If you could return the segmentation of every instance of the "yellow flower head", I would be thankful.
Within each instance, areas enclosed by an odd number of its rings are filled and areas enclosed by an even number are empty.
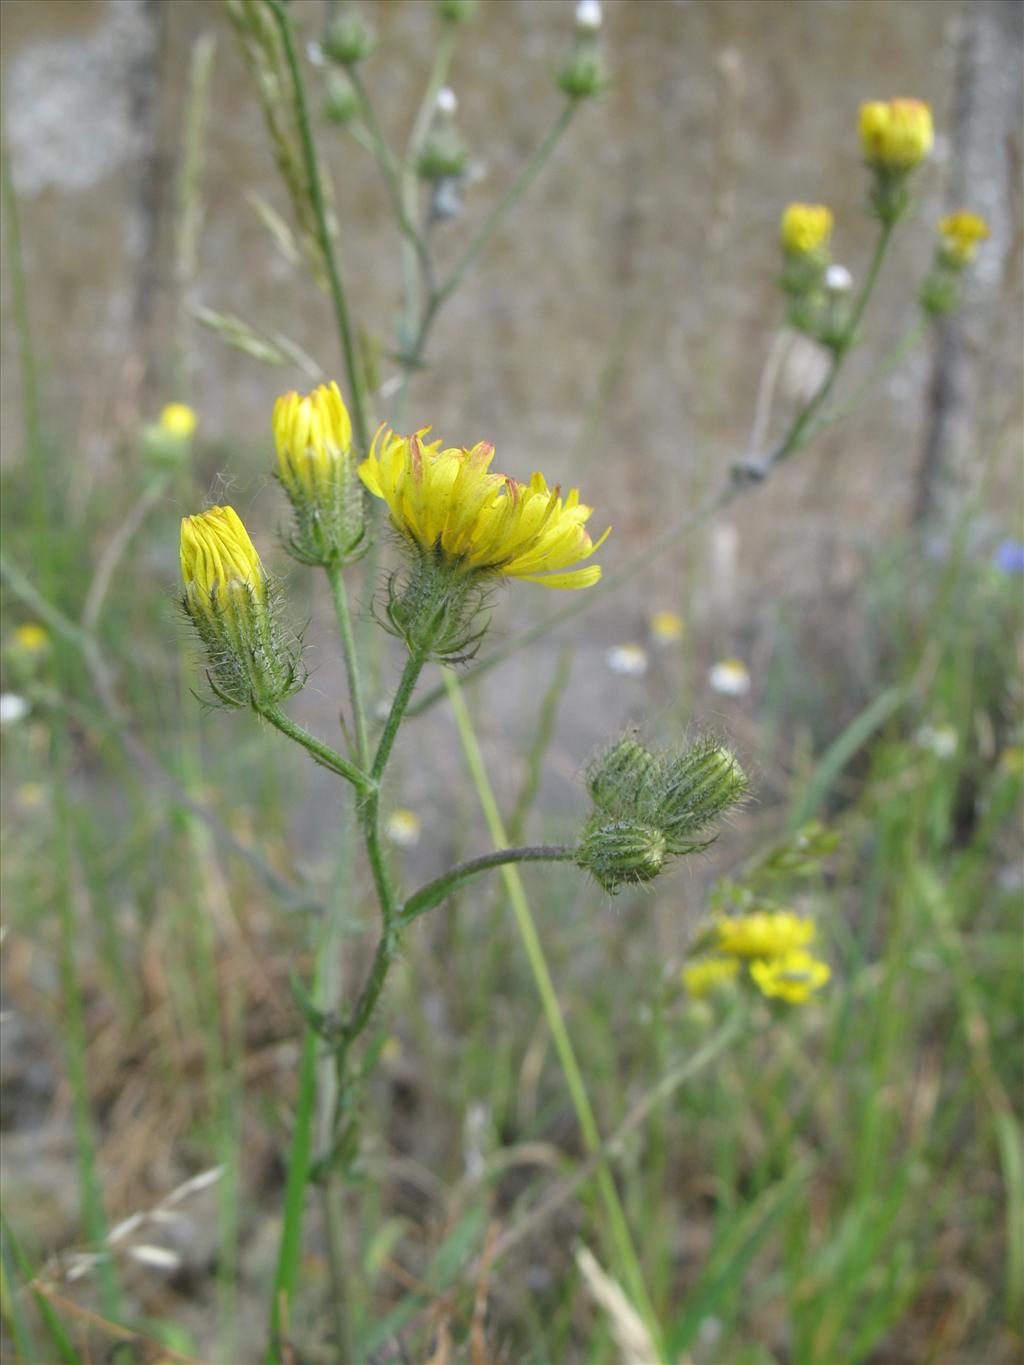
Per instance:
[[[26,622],[15,628],[14,635],[14,641],[16,648],[24,654],[33,655],[40,655],[49,649],[50,641],[49,633],[41,624],[34,622]]]
[[[651,616],[649,624],[650,632],[653,639],[658,645],[668,645],[679,641],[683,638],[685,631],[685,624],[679,615],[669,610],[661,610],[656,612]]]
[[[187,440],[192,437],[199,421],[194,410],[184,403],[175,402],[165,405],[160,414],[158,424],[163,433],[179,440]]]
[[[767,912],[762,911],[746,916],[724,917],[716,922],[717,947],[721,952],[743,958],[776,958],[805,947],[815,938],[815,923],[811,920],[802,918],[789,911]]]
[[[929,104],[916,99],[897,98],[886,101],[873,101],[862,104],[860,111],[860,135],[865,157],[869,165],[890,171],[907,172],[929,155],[934,141],[932,114]]]
[[[282,484],[290,494],[312,496],[328,488],[335,467],[340,460],[351,458],[352,428],[349,414],[336,382],[320,386],[304,397],[293,391],[277,398],[273,412],[273,429]]]
[[[181,525],[180,559],[187,604],[190,612],[195,608],[209,615],[230,610],[243,602],[264,603],[266,596],[266,576],[258,555],[242,523],[233,508],[216,506],[203,513],[183,518]]]
[[[382,426],[373,440],[368,458],[359,467],[359,474],[369,491],[387,502],[395,528],[427,552],[439,555],[459,572],[517,577],[553,588],[575,589],[590,586],[600,578],[600,566],[574,567],[594,553],[609,532],[593,543],[584,526],[593,509],[581,504],[576,488],[563,500],[558,486],[550,490],[542,473],[533,473],[528,485],[489,470],[495,448],[484,441],[470,449],[440,448],[440,442],[425,443],[428,427],[409,437],[399,436]]]
[[[815,958],[803,949],[796,949],[780,957],[752,962],[750,968],[750,976],[764,995],[782,999],[792,1004],[805,1003],[813,993],[825,985],[831,977],[831,970],[828,964]]]
[[[689,995],[697,999],[701,999],[731,986],[736,980],[739,970],[739,961],[735,958],[721,958],[711,957],[696,961],[684,967],[681,974],[683,986]]]
[[[957,269],[963,268],[976,257],[979,242],[990,237],[989,227],[983,217],[968,211],[959,211],[943,218],[938,225],[942,252],[947,261]]]
[[[827,206],[798,203],[790,203],[782,215],[780,229],[782,245],[787,252],[799,256],[816,255],[827,247],[833,227],[833,213]]]

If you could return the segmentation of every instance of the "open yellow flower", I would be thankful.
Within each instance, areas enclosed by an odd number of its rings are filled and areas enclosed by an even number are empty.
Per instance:
[[[961,269],[972,261],[977,253],[979,243],[990,236],[989,228],[984,218],[970,211],[958,211],[943,218],[938,225],[942,253],[947,262],[956,269]]]
[[[438,556],[458,572],[519,578],[553,588],[576,589],[590,586],[600,578],[600,566],[576,567],[602,544],[608,531],[594,544],[584,527],[593,510],[580,503],[576,488],[563,500],[558,486],[550,489],[542,473],[534,473],[527,485],[490,470],[494,446],[483,441],[470,449],[441,448],[439,441],[426,443],[427,427],[410,437],[399,436],[383,426],[376,434],[367,459],[359,466],[359,475],[371,493],[387,502],[395,528],[425,551]]]
[[[909,98],[896,98],[888,101],[872,101],[862,104],[860,111],[860,136],[866,160],[870,165],[890,171],[908,172],[928,155],[935,143],[931,109],[926,102]]]
[[[814,957],[803,949],[797,949],[779,957],[751,962],[750,976],[764,995],[782,999],[792,1004],[804,1003],[831,978],[831,970],[828,964]]]
[[[241,598],[263,602],[266,595],[266,576],[258,555],[237,513],[230,507],[215,506],[203,513],[183,518],[181,525],[180,560],[188,610],[196,608],[208,614],[229,610]]]
[[[720,918],[716,923],[716,946],[720,952],[742,958],[756,958],[773,959],[806,947],[815,937],[815,923],[788,911],[768,912],[760,911],[750,915]]]
[[[782,216],[780,230],[782,244],[786,251],[798,256],[813,255],[822,251],[828,244],[833,226],[833,213],[828,207],[794,202],[787,206]]]

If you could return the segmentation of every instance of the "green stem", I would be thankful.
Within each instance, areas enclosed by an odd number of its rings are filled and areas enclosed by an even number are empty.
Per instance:
[[[853,310],[842,344],[836,347],[828,374],[813,397],[797,415],[783,439],[768,461],[768,469],[773,468],[803,446],[805,433],[813,419],[829,398],[857,332],[876,284],[895,224],[884,220],[881,224],[867,275]]]
[[[446,23],[438,42],[423,97],[414,120],[408,143],[401,178],[402,207],[407,220],[414,222],[417,216],[417,181],[416,167],[420,152],[428,134],[434,117],[438,92],[446,80],[455,47],[455,26]],[[414,334],[416,323],[417,284],[416,272],[417,260],[423,260],[407,239],[402,244],[405,309],[405,335],[407,342]]]
[[[831,411],[824,413],[811,427],[807,437],[814,437],[847,418],[869,392],[895,369],[903,359],[922,339],[928,331],[929,319],[921,318],[908,332],[901,342],[889,352],[865,380],[857,386],[845,401],[833,407]]]
[[[379,782],[389,758],[400,724],[407,711],[413,691],[426,660],[424,654],[410,652],[397,688],[378,746],[371,770],[371,776],[375,781]]]
[[[304,1038],[299,1074],[299,1086],[286,1183],[282,1232],[273,1287],[270,1318],[270,1338],[266,1358],[268,1365],[280,1365],[291,1356],[282,1349],[285,1335],[291,1328],[291,1309],[297,1283],[302,1249],[302,1232],[306,1191],[311,1163],[313,1123],[317,1091],[316,1086],[318,1037],[313,1028],[307,1028]]]
[[[424,886],[406,901],[399,912],[399,920],[403,925],[436,906],[459,887],[486,871],[513,863],[526,862],[574,861],[577,854],[577,845],[548,845],[499,849],[458,864],[436,880]]]
[[[376,783],[362,770],[316,738],[288,717],[276,705],[260,708],[259,713],[285,735],[305,748],[318,763],[348,780],[365,796],[372,797],[376,792]]]
[[[304,86],[298,64],[289,14],[279,0],[266,0],[276,18],[292,80],[296,117],[304,156],[310,199],[317,225],[317,235],[327,273],[349,386],[356,443],[364,453],[369,446],[369,432],[360,366],[344,293],[328,227],[323,190],[311,128]]]
[[[331,588],[343,654],[352,707],[356,746],[356,758],[359,766],[364,772],[369,766],[369,745],[358,658],[353,635],[348,599],[341,568],[337,564],[326,566],[326,574]]]
[[[371,139],[373,153],[381,169],[396,219],[404,236],[416,255],[425,278],[429,276],[430,265],[425,242],[408,215],[404,203],[399,169],[385,138],[367,89],[358,68],[353,66],[349,68],[349,76],[359,98],[364,122]]]
[[[563,108],[550,131],[490,214],[481,228],[471,241],[445,281],[430,292],[416,334],[409,351],[402,359],[404,373],[402,385],[396,402],[396,421],[399,425],[410,376],[419,365],[439,310],[459,286],[478,256],[488,243],[503,220],[528,188],[548,160],[569,124],[576,109],[576,101],[569,101]]]
[[[602,1149],[601,1137],[521,879],[515,866],[504,866],[503,875],[520,934],[588,1153],[597,1155]],[[610,1168],[605,1160],[596,1167],[595,1175],[606,1212],[610,1234],[625,1283],[647,1327],[660,1359],[666,1359],[660,1324],[654,1311]],[[453,671],[445,668],[444,679],[465,756],[492,839],[499,850],[506,843],[505,830],[472,722]]]
[[[33,496],[33,515],[37,534],[44,534],[47,528],[50,495],[47,462],[44,458],[38,377],[32,340],[17,201],[8,154],[4,148],[0,153],[0,179],[2,183],[3,210],[6,221],[6,266],[10,283],[12,311],[17,338],[21,386],[21,398],[25,445],[24,458],[31,465]]]

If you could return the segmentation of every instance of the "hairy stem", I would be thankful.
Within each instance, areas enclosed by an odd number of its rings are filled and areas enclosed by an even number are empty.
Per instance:
[[[489,870],[510,864],[524,862],[574,861],[577,853],[577,845],[542,845],[499,849],[458,864],[440,877],[421,888],[404,903],[399,913],[399,920],[404,925],[437,905],[462,885]]]
[[[576,108],[576,101],[568,101],[561,111],[552,128],[494,208],[479,231],[470,242],[444,282],[430,291],[414,338],[408,352],[402,358],[403,378],[396,404],[396,422],[400,423],[409,381],[413,372],[421,364],[424,351],[435,321],[441,308],[462,282],[478,256],[489,242],[500,224],[529,187],[548,160],[569,124]]]
[[[347,593],[341,568],[337,564],[326,566],[326,574],[331,588],[351,700],[355,738],[357,763],[364,772],[369,766],[369,746],[359,664],[353,633]]]
[[[361,769],[325,744],[318,740],[302,727],[290,719],[278,706],[268,706],[258,710],[261,715],[285,735],[306,749],[316,762],[348,780],[365,796],[372,797],[376,794],[376,783]]]

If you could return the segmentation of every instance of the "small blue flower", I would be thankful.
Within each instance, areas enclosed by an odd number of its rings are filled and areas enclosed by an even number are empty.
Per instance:
[[[1024,542],[1011,539],[1001,541],[995,552],[993,559],[994,566],[1000,571],[1006,574],[1013,575],[1024,574]]]

